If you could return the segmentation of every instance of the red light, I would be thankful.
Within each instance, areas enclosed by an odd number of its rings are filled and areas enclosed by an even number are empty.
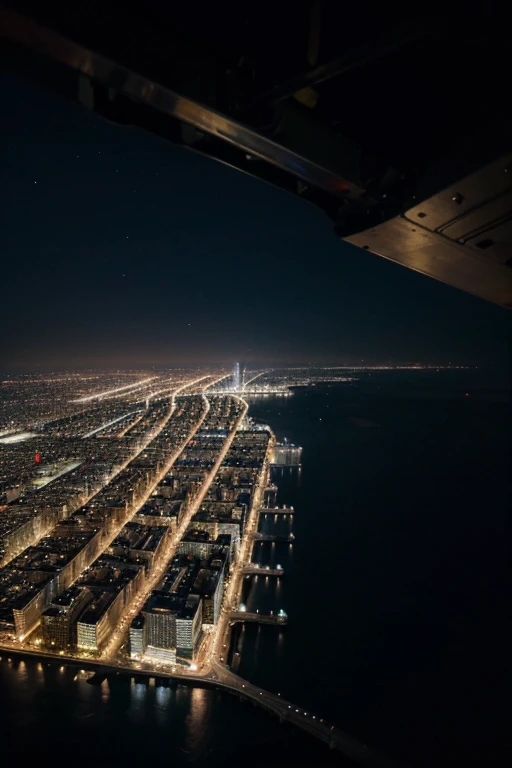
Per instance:
[[[38,452],[36,452],[35,455],[35,463],[38,464],[40,463],[41,459],[40,453]]]
[[[465,393],[465,397],[469,397],[469,393]]]

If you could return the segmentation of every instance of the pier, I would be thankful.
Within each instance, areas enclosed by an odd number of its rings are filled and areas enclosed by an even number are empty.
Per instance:
[[[280,626],[284,626],[288,623],[288,619],[287,615],[284,611],[280,611],[276,614],[262,614],[258,612],[254,613],[241,610],[229,612],[229,621],[231,624],[240,623],[254,623]]]
[[[293,506],[288,507],[285,506],[281,507],[260,507],[257,511],[258,515],[269,515],[276,516],[274,515],[287,516],[291,516],[295,514]]]
[[[241,699],[245,699],[275,716],[282,722],[288,722],[328,744],[331,749],[336,749],[351,759],[369,766],[389,766],[389,762],[382,759],[379,755],[338,728],[304,708],[293,704],[281,697],[279,693],[272,693],[252,684],[235,674],[225,665],[213,660],[211,665],[197,671],[170,672],[149,670],[134,665],[108,662],[97,659],[80,659],[64,655],[57,657],[52,654],[39,651],[23,650],[2,645],[0,651],[8,657],[30,658],[50,664],[66,664],[98,674],[95,684],[105,677],[122,674],[142,680],[157,680],[161,685],[165,681],[172,686],[179,684],[196,687],[212,688],[236,695]],[[241,612],[245,617],[253,615]],[[254,614],[260,618],[261,614]]]
[[[261,566],[256,563],[250,563],[242,568],[241,571],[243,575],[259,575],[267,577],[270,576],[280,577],[284,575],[284,569],[280,566],[273,568],[269,566]]]
[[[263,532],[256,532],[253,536],[254,541],[286,542],[293,543],[295,540],[295,534],[291,533],[287,535],[262,533]]]
[[[0,644],[0,651],[8,656],[33,657],[42,665],[65,664],[75,668],[79,677],[93,686],[101,686],[107,677],[113,681],[115,677],[123,675],[136,681],[173,687],[180,685],[209,688],[234,695],[259,707],[283,722],[287,722],[321,740],[331,748],[339,750],[348,757],[368,764],[380,763],[378,757],[365,746],[315,714],[282,698],[280,694],[265,690],[238,676],[223,662],[230,646],[230,634],[234,626],[241,624],[276,626],[278,632],[288,624],[288,616],[283,610],[267,613],[248,611],[240,601],[245,577],[260,576],[280,578],[285,570],[279,565],[272,567],[253,562],[252,553],[254,543],[260,541],[294,543],[294,533],[264,533],[257,530],[261,515],[286,517],[292,523],[295,510],[291,507],[277,507],[276,487],[268,484],[268,455],[257,484],[240,549],[239,559],[235,564],[224,598],[224,604],[215,632],[205,636],[202,648],[190,666],[178,664],[165,667],[143,659],[131,659],[121,650],[125,629],[118,626],[112,634],[108,644],[96,658],[81,653],[69,654],[60,651],[58,656],[43,649],[31,650],[15,641]],[[202,495],[196,503],[201,504]],[[263,498],[265,493],[272,498]],[[266,502],[272,506],[262,506]],[[286,524],[283,528],[292,528]]]

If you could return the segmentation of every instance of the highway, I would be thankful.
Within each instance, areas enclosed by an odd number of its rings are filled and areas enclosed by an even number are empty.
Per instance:
[[[158,377],[153,376],[153,377],[146,378],[125,386],[119,387],[90,395],[85,396],[72,401],[72,402],[79,403],[89,402],[97,399],[99,400],[108,398],[120,392],[129,393],[129,391],[148,383]]]
[[[106,423],[84,435],[83,435],[82,439],[87,439],[115,424],[121,421],[138,412],[137,409],[133,411],[129,411],[114,419]],[[133,423],[129,426],[133,426]],[[143,414],[142,411],[141,418]]]
[[[247,385],[265,374],[271,372],[272,369],[268,369],[258,373],[254,376],[246,381],[244,383],[242,391],[245,393]]]
[[[117,439],[125,436],[127,432],[136,426],[144,417],[146,413],[146,410],[142,410],[139,415],[136,419],[132,421],[128,421],[127,425],[121,429],[121,431],[117,433]]]
[[[216,377],[213,381],[207,384],[203,390],[205,394],[207,393],[209,389],[217,384],[221,381],[231,376],[233,374],[229,373],[227,373]],[[209,394],[218,394],[218,392],[213,392]]]

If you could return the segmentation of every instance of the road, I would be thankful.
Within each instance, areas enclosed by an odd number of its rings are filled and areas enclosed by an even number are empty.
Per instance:
[[[356,761],[374,765],[383,765],[382,759],[371,750],[328,722],[282,698],[279,693],[272,693],[250,683],[232,672],[224,662],[225,650],[229,644],[230,623],[237,613],[245,569],[254,567],[251,561],[253,544],[256,539],[263,494],[269,479],[269,460],[275,440],[272,432],[264,462],[255,490],[239,555],[226,589],[220,618],[216,629],[208,636],[200,651],[197,668],[192,667],[185,671],[169,671],[169,666],[137,662],[116,656],[132,618],[142,606],[150,591],[159,581],[177,542],[185,530],[193,514],[197,511],[247,412],[247,403],[238,397],[245,407],[203,485],[201,491],[192,504],[186,516],[166,547],[166,552],[135,602],[131,604],[100,658],[92,660],[62,653],[58,655],[29,649],[16,641],[0,642],[0,649],[64,663],[68,662],[105,673],[118,672],[171,679],[189,685],[209,685],[251,701],[283,721],[289,722],[314,736]],[[183,448],[179,449],[147,492],[147,498],[164,476]],[[206,415],[207,409],[193,432],[200,428]],[[174,408],[174,395],[172,405],[166,424]],[[189,385],[182,385],[180,391]]]
[[[256,375],[244,382],[243,388],[243,392],[245,392],[245,390],[248,384],[267,373],[271,372],[272,369],[267,369],[256,374]]]
[[[95,488],[88,494],[84,494],[80,500],[80,506],[84,506],[99,493],[124,469],[141,454],[160,433],[169,421],[176,407],[175,402],[176,395],[188,386],[192,386],[208,377],[203,376],[182,385],[173,391],[167,411],[163,417],[144,438],[142,442],[138,442],[136,447],[121,465],[116,465],[115,470],[107,476],[101,486]],[[145,491],[135,500],[120,524],[114,527],[105,527],[106,537],[104,549],[108,548],[113,540],[119,533],[130,518],[147,499],[152,492],[154,486],[148,486]],[[192,431],[172,457],[172,464],[194,431]],[[40,535],[36,541],[38,541],[46,535],[53,526],[40,532]],[[32,631],[33,626],[28,633],[29,636]]]
[[[153,376],[152,377],[146,378],[125,386],[119,387],[90,395],[85,396],[72,401],[76,403],[81,403],[90,402],[97,399],[101,400],[109,397],[117,393],[122,392],[129,394],[131,390],[143,386],[158,377]]]
[[[225,648],[228,647],[230,630],[229,619],[229,612],[238,609],[244,576],[243,569],[251,565],[254,536],[258,528],[259,515],[258,511],[261,506],[265,488],[267,487],[270,470],[269,460],[272,453],[275,438],[272,432],[264,461],[255,489],[253,498],[240,548],[238,559],[234,564],[224,595],[221,612],[217,626],[206,638],[197,656],[197,664],[200,671],[207,670],[214,661],[224,662]]]
[[[81,659],[61,653],[57,656],[51,653],[21,648],[14,643],[8,644],[1,642],[0,649],[10,659],[10,655],[14,654],[52,663],[69,664],[106,675],[120,673],[155,678],[169,679],[187,685],[212,687],[250,701],[278,718],[283,722],[288,722],[321,740],[353,760],[373,766],[388,766],[389,762],[383,759],[376,753],[335,726],[305,709],[297,706],[281,697],[279,693],[272,693],[252,684],[235,674],[222,663],[215,661],[205,671],[170,672],[168,666],[148,665],[136,664],[125,659],[123,663],[102,659]]]
[[[115,424],[121,421],[138,412],[137,410],[133,410],[122,414],[122,415],[108,422],[103,424],[99,427],[84,435],[83,435],[82,439],[87,439]]]
[[[193,516],[198,510],[232,442],[246,415],[248,406],[243,400],[237,398],[243,405],[242,411],[225,442],[214,465],[205,479],[200,491],[188,507],[178,528],[170,537],[144,585],[123,614],[115,631],[111,636],[100,657],[104,659],[114,659],[122,644],[133,618],[141,609],[152,591],[157,585],[163,576],[170,560],[174,555],[178,543],[183,536]],[[164,469],[148,494],[148,498],[169,471],[172,465],[185,446],[183,446]],[[202,425],[210,407],[207,396],[203,394],[206,405],[205,411],[201,420],[187,440],[187,444],[193,436]]]
[[[380,758],[365,745],[359,742],[326,721],[282,698],[279,693],[275,694],[260,688],[239,677],[223,664],[214,661],[206,678],[215,681],[227,690],[251,701],[275,715],[282,721],[288,721],[325,742],[332,748],[336,748],[350,758],[360,762],[378,764],[382,762]]]

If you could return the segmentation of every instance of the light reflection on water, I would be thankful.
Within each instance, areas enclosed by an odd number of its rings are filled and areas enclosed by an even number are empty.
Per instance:
[[[285,642],[285,635],[283,630],[279,630],[278,634],[277,643],[277,651],[276,655],[278,660],[284,658]]]
[[[186,718],[186,734],[184,751],[190,761],[197,759],[198,756],[206,750],[208,744],[211,739],[212,727],[211,709],[212,705],[212,697],[205,689],[199,688],[194,688],[189,691],[190,698],[189,713]]]
[[[103,704],[105,704],[109,701],[110,697],[110,689],[108,681],[108,679],[106,679],[102,682],[101,687],[101,700]]]
[[[254,647],[254,662],[257,663],[258,658],[260,649],[261,637],[262,634],[261,629],[261,625],[257,625],[256,639]]]
[[[147,689],[145,684],[138,682],[132,678],[130,682],[130,699],[131,703],[130,710],[130,716],[137,722],[141,722],[144,718],[145,702]]]
[[[76,681],[80,700],[83,704],[88,705],[91,701],[95,699],[97,694],[97,689],[92,685],[88,683],[86,679],[80,678]]]
[[[361,554],[366,552],[367,536],[362,534],[362,523],[373,529],[374,523],[378,526],[383,514],[379,507],[375,521],[370,517],[359,525],[362,491],[366,490],[365,478],[370,466],[368,455],[356,444],[352,450],[353,430],[349,428],[338,453],[334,450],[315,458],[312,450],[305,450],[306,461],[317,461],[305,473],[300,499],[294,498],[287,488],[288,478],[282,477],[282,501],[295,504],[297,511],[293,528],[297,536],[297,544],[261,542],[254,547],[254,559],[264,565],[269,552],[283,567],[287,575],[275,586],[276,606],[290,612],[290,625],[280,632],[274,627],[259,627],[250,624],[242,629],[242,641],[238,646],[242,651],[241,673],[272,688],[279,690],[293,701],[311,700],[311,706],[333,712],[333,718],[350,732],[354,723],[362,734],[370,728],[368,743],[373,744],[372,729],[386,741],[395,739],[400,745],[408,742],[427,744],[431,735],[408,719],[408,711],[414,709],[414,691],[408,688],[409,670],[404,668],[407,662],[420,677],[425,671],[408,656],[404,655],[405,662],[393,654],[394,646],[400,647],[390,633],[391,642],[387,645],[378,632],[384,605],[389,605],[396,610],[403,608],[398,599],[396,605],[393,601],[397,592],[389,589],[379,592],[381,576],[369,582],[383,601],[363,601],[357,591],[358,580],[366,577],[367,568],[360,568]],[[116,754],[110,765],[126,762],[146,760],[153,744],[161,762],[182,764],[194,759],[193,739],[188,750],[182,754],[180,748],[191,730],[217,729],[214,737],[217,741],[238,745],[240,753],[230,753],[230,767],[250,759],[255,741],[254,731],[258,726],[259,711],[247,706],[240,706],[236,700],[211,691],[199,693],[209,698],[213,712],[210,722],[190,717],[186,727],[184,722],[192,702],[192,691],[178,692],[147,688],[144,706],[144,729],[139,729],[144,741],[136,755],[132,744],[126,738],[127,716],[134,704],[128,680],[112,680],[110,687],[110,701],[103,702],[99,688],[80,682],[72,682],[74,671],[69,670],[70,677],[59,686],[60,676],[55,674],[53,681],[45,665],[43,674],[37,670],[36,662],[27,661],[27,670],[19,678],[17,668],[1,663],[0,700],[8,713],[15,710],[16,729],[13,734],[23,746],[24,733],[39,727],[42,739],[54,739],[60,750],[75,748],[71,741],[80,730],[73,730],[74,722],[84,707],[95,715],[84,722],[106,724],[104,740],[88,739],[88,749],[98,751],[97,765],[104,765],[100,748],[104,750],[106,741],[115,742],[117,750],[124,748],[124,753]],[[355,607],[353,613],[346,613],[350,620],[343,625],[339,643],[325,643],[325,652],[315,658],[314,633],[308,633],[303,637],[301,628],[312,604],[324,612],[326,623],[336,613],[328,601],[333,563],[337,563],[345,577],[338,580],[344,590],[340,603]],[[386,669],[393,670],[393,686],[397,685],[394,673],[395,666],[403,675],[403,682],[399,677],[394,707],[381,706],[378,698],[373,713],[368,705],[373,690],[374,664],[367,665],[367,672],[360,662],[359,634],[363,632],[369,637],[376,627],[377,644],[385,651]],[[274,764],[319,765],[319,760],[305,761],[300,751],[292,752],[297,737],[284,729],[284,738],[288,740],[284,762],[278,762],[273,746],[264,741],[260,732],[258,763],[250,764],[261,766],[268,760]],[[398,410],[389,406],[398,426],[386,432],[386,450],[390,454],[394,434],[402,441],[408,439],[410,422],[401,430]],[[344,514],[340,514],[333,504],[332,480],[337,478],[343,466],[343,494]],[[311,534],[308,519],[314,520],[319,508],[325,520],[325,530],[318,530],[316,539]],[[204,754],[197,758],[198,765],[214,768],[224,763],[209,761],[207,751],[211,743],[204,739]],[[364,434],[374,439],[375,457],[386,459],[381,449],[378,430],[367,430]],[[267,591],[248,588],[255,608],[264,609],[260,601]],[[56,735],[52,731],[57,711],[66,725],[70,724],[69,733],[64,726]],[[405,532],[414,533],[415,529],[408,521],[411,517],[407,509],[400,519]],[[347,690],[352,690],[353,696],[340,696],[336,682],[347,678]],[[422,453],[414,454],[414,465],[404,461],[404,467],[413,474],[414,466],[421,466]],[[310,558],[315,558],[315,579],[308,578],[308,549]],[[271,731],[277,724],[267,718],[261,721],[263,731]],[[419,632],[415,639],[424,656],[430,658]],[[388,582],[382,580],[383,585],[394,584],[394,570],[389,566]],[[331,529],[352,536],[341,539],[329,534]],[[377,476],[373,494],[381,493],[381,482]],[[7,692],[3,679],[17,679]],[[259,657],[255,658],[252,647],[261,641]],[[342,543],[345,553],[345,564],[339,556],[339,548]],[[431,604],[426,600],[425,611],[430,619]],[[396,553],[398,563],[404,548],[400,542],[400,548]],[[407,492],[416,499],[417,486]],[[443,715],[448,723],[449,713],[441,707]],[[323,471],[325,475],[323,484],[318,481]],[[407,475],[403,474],[404,489],[407,485]],[[425,421],[426,429],[431,430],[430,422]],[[314,652],[304,658],[308,648]],[[290,566],[295,557],[295,572]],[[425,718],[430,732],[432,723]],[[436,438],[436,447],[444,442]],[[428,517],[429,522],[433,511],[429,508]],[[414,410],[421,419],[424,413]],[[399,698],[407,704],[398,705]],[[88,755],[89,761],[94,763],[94,758]],[[244,735],[241,727],[248,727]],[[313,435],[310,446],[315,446]],[[286,644],[286,653],[280,651]],[[393,508],[393,521],[397,511]],[[404,450],[401,442],[397,448]],[[225,722],[218,722],[225,715]],[[42,691],[46,685],[49,692]],[[432,743],[437,743],[435,734]]]
[[[175,711],[176,698],[175,691],[164,685],[160,685],[156,687],[155,694],[155,715],[156,721],[160,726],[164,726],[168,723],[174,709]]]
[[[163,686],[158,686],[156,689],[156,701],[159,707],[165,708],[166,710],[171,700],[171,691],[169,687]]]
[[[275,568],[279,563],[283,568],[286,575],[282,578],[269,577],[251,577],[245,593],[247,610],[251,612],[276,613],[281,609],[287,610],[288,579],[293,579],[292,569],[294,546],[291,542],[274,541],[270,542],[261,541],[254,544],[252,560],[260,565]],[[285,663],[287,648],[287,634],[292,628],[279,630],[275,627],[250,624],[244,627],[239,636],[236,650],[241,652],[236,661],[238,673],[251,679],[261,671],[268,687],[275,685],[280,675],[277,669],[277,680],[270,670],[277,664]],[[285,537],[294,532],[294,520],[293,516],[267,514],[261,516],[259,528],[261,532]],[[281,470],[275,473],[275,481],[284,491],[278,498],[278,503],[293,503],[295,499],[287,497],[290,489],[294,488],[296,493],[303,472]]]

